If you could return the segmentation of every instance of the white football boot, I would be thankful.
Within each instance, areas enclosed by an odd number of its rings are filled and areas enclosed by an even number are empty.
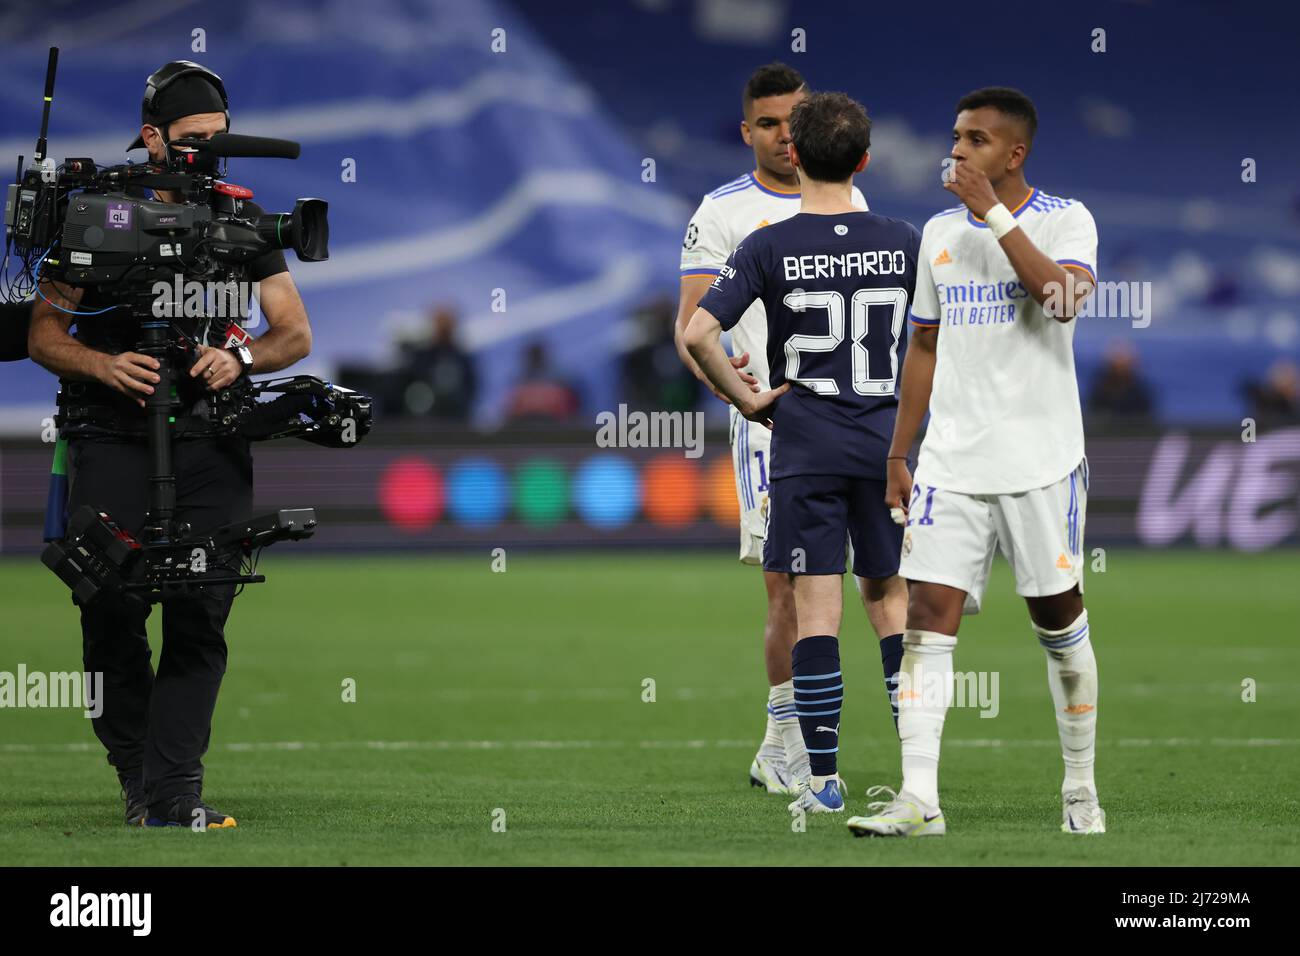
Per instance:
[[[1099,805],[1097,796],[1085,786],[1063,794],[1063,821],[1061,827],[1062,832],[1080,835],[1105,833],[1105,812]]]
[[[809,781],[797,781],[797,798],[788,805],[788,811],[793,814],[798,812],[811,813],[844,812],[843,794],[845,787],[843,780],[837,775],[826,780],[821,791],[813,792]]]
[[[946,824],[941,810],[937,806],[929,809],[909,794],[896,794],[892,789],[885,786],[876,786],[867,790],[866,795],[872,797],[882,793],[889,795],[889,800],[869,803],[867,809],[872,812],[865,816],[855,816],[848,819],[846,824],[854,836],[887,836],[906,837],[941,836],[946,833]]]
[[[764,787],[769,794],[789,795],[795,792],[793,779],[783,759],[760,752],[755,757],[750,767],[749,776],[751,787]]]

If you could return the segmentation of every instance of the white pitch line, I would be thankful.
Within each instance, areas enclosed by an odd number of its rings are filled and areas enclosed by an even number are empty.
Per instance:
[[[231,742],[214,746],[213,750],[241,753],[340,750],[428,751],[488,750],[506,749],[519,750],[666,749],[747,749],[755,745],[753,740],[675,740],[610,741],[580,740],[515,740],[283,741]],[[1300,738],[1122,738],[1098,741],[1104,745],[1111,744],[1122,747],[1291,747],[1300,745]],[[964,749],[1019,748],[1054,748],[1060,745],[1055,740],[1037,739],[970,738],[945,741],[944,747]],[[93,741],[49,744],[0,744],[0,753],[15,754],[97,752],[101,746]],[[856,745],[860,747],[890,746],[893,740],[868,740]]]

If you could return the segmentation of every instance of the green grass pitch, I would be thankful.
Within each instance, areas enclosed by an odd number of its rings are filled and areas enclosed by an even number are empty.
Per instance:
[[[793,832],[784,800],[749,788],[745,773],[762,732],[765,686],[759,644],[763,612],[760,575],[724,555],[510,553],[506,573],[493,573],[490,557],[314,558],[267,553],[268,583],[251,587],[238,599],[228,630],[230,661],[207,758],[206,799],[241,822],[235,831],[131,830],[122,825],[117,783],[87,720],[73,710],[0,710],[0,861],[12,865],[762,864],[919,865],[1247,865],[1300,864],[1300,645],[1296,642],[1300,559],[1295,552],[1254,555],[1110,552],[1105,573],[1090,573],[1086,591],[1101,678],[1098,781],[1110,833],[1074,839],[1058,832],[1060,763],[1043,659],[1005,565],[998,561],[983,615],[963,620],[957,668],[1000,673],[1000,714],[989,720],[970,708],[949,712],[940,778],[949,836],[913,842],[852,839],[839,815],[809,817],[806,832]],[[0,671],[80,669],[77,615],[62,584],[34,559],[0,561]],[[884,695],[877,649],[855,595],[849,589],[842,643],[847,689],[840,764],[856,812],[868,785],[899,781],[897,744]],[[1242,681],[1257,681],[1256,702],[1242,702]],[[356,703],[341,700],[344,679],[356,680]],[[655,680],[655,702],[642,702],[646,678]]]

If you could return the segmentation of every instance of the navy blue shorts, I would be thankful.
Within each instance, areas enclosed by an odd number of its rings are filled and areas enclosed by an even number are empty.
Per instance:
[[[769,493],[763,567],[767,571],[815,575],[843,574],[846,566],[846,539],[853,545],[853,574],[866,578],[886,578],[898,572],[904,528],[894,523],[884,501],[885,481],[828,475],[802,475],[773,480]]]

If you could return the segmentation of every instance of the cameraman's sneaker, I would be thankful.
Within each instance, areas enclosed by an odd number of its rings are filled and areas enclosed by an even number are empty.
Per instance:
[[[843,812],[844,802],[842,794],[843,782],[838,775],[826,780],[820,791],[813,791],[809,782],[799,781],[798,797],[788,805],[788,811],[793,814],[797,812],[812,813]]]
[[[118,773],[121,789],[121,796],[125,805],[125,823],[129,826],[141,826],[148,812],[148,802],[142,782],[138,776]]]
[[[237,827],[237,822],[233,817],[225,815],[204,804],[200,798],[193,794],[184,794],[158,804],[152,805],[142,825],[152,827],[189,827],[197,829],[220,829]]]
[[[885,792],[892,798],[887,801],[879,801],[868,804],[868,811],[876,811],[865,816],[855,816],[848,819],[846,824],[854,836],[891,836],[906,837],[939,836],[946,834],[946,825],[942,812],[938,807],[928,808],[907,793],[897,794],[887,786],[871,787],[867,792],[868,798]]]
[[[1061,827],[1062,832],[1080,835],[1105,833],[1105,812],[1099,805],[1096,795],[1086,787],[1080,787],[1063,795],[1063,821]]]
[[[751,786],[765,788],[767,793],[789,795],[795,792],[789,772],[783,760],[767,756],[760,752],[755,757],[751,765],[749,776]]]

